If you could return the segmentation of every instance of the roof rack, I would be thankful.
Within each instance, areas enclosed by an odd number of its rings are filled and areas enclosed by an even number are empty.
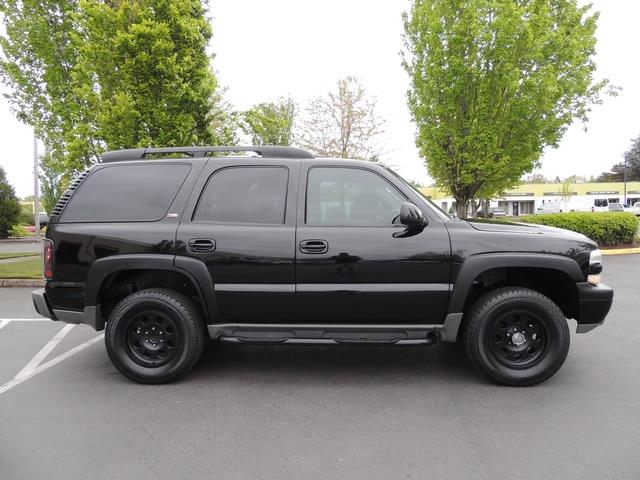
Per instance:
[[[128,149],[104,152],[102,155],[102,163],[108,163],[143,159],[150,155],[174,154],[177,153],[186,155],[192,157],[203,157],[212,152],[253,152],[264,158],[285,158],[292,159],[315,158],[313,155],[305,150],[293,147],[273,146],[187,146],[183,147],[145,148]]]

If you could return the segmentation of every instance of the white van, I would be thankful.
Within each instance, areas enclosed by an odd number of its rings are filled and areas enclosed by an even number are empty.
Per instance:
[[[592,212],[605,212],[609,210],[609,200],[605,198],[603,199],[594,199],[593,202],[591,209]]]

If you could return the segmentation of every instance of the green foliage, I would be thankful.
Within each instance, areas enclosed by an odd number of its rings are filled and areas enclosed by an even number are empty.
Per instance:
[[[10,237],[18,238],[27,237],[33,237],[34,233],[30,232],[24,225],[15,225],[9,229],[8,233]]]
[[[39,176],[41,189],[41,206],[44,211],[50,215],[58,200],[65,190],[69,183],[67,178],[55,167],[55,161],[50,154],[45,154],[40,161],[41,172]]]
[[[78,0],[0,0],[0,7],[6,32],[0,38],[0,45],[4,54],[0,61],[0,78],[11,90],[7,97],[14,112],[21,121],[34,127],[47,147],[60,162],[65,156],[65,137],[74,124],[79,107],[74,98],[72,80],[72,72],[77,65],[78,57],[77,46],[72,42],[71,35],[74,28],[74,17],[78,10]],[[86,159],[74,159],[81,162]]]
[[[627,181],[640,181],[640,134],[637,138],[632,140],[632,146],[624,155],[627,166],[627,176],[626,174]],[[598,182],[624,182],[625,162],[620,162],[612,167],[611,171],[602,173],[597,179]]]
[[[107,149],[216,143],[218,139],[213,125],[217,108],[216,80],[210,68],[206,49],[211,33],[202,0],[140,0],[133,2],[105,2],[97,0],[0,0],[0,11],[4,16],[6,33],[0,40],[5,56],[0,65],[1,79],[11,87],[10,102],[19,119],[35,127],[49,152],[44,175],[52,178],[46,167],[64,175],[59,181],[67,182]]]
[[[76,27],[71,36],[78,49],[78,63],[72,74],[75,94],[82,108],[83,122],[77,126],[78,134],[69,139],[69,149],[78,153],[99,154],[102,148],[115,149],[137,146],[167,146],[211,143],[210,115],[216,84],[205,50],[212,33],[201,0],[142,0],[134,2],[105,2],[98,0],[80,0]],[[91,137],[99,139],[88,152],[85,132],[95,132]]]
[[[252,144],[257,145],[278,145],[287,146],[291,144],[292,138],[292,132],[296,109],[295,103],[289,98],[287,99],[281,99],[275,103],[262,103],[255,106],[243,113],[243,121],[242,128],[244,132],[252,137]]]
[[[26,204],[20,203],[20,211],[16,220],[16,223],[22,225],[32,225],[35,221],[33,212],[33,208],[31,204]]]
[[[21,206],[15,194],[15,190],[8,182],[4,169],[0,166],[0,238],[5,238],[9,235],[9,231],[11,228],[17,221],[21,211]]]
[[[575,119],[586,121],[590,105],[600,101],[599,94],[606,85],[606,81],[594,83],[593,76],[596,66],[593,60],[597,14],[589,14],[590,5],[578,8],[576,0],[521,1],[505,0],[413,0],[410,11],[404,15],[406,53],[403,62],[411,81],[408,97],[409,108],[418,128],[416,143],[439,187],[452,192],[457,202],[459,216],[466,216],[467,204],[472,198],[490,198],[517,183],[522,176],[536,167],[543,149],[549,145],[556,146],[570,123]]]
[[[540,224],[574,231],[583,234],[592,239],[602,246],[611,246],[632,243],[638,231],[639,219],[634,214],[626,212],[615,213],[611,212],[573,212],[565,213],[533,215],[520,217],[520,222]]]

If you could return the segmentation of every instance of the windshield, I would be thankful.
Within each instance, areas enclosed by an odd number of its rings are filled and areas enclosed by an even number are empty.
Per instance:
[[[402,183],[413,191],[417,193],[434,212],[434,213],[440,217],[444,220],[451,220],[451,217],[419,190],[388,166],[382,165],[381,166],[399,180]]]

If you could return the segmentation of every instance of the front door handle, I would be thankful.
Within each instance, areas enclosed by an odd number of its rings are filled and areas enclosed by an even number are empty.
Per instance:
[[[211,252],[215,250],[216,246],[215,240],[211,239],[206,239],[201,238],[197,239],[192,239],[188,241],[188,250],[194,253],[202,253]]]
[[[319,240],[313,239],[315,240],[304,240],[300,242],[299,248],[302,253],[313,254],[322,254],[328,252],[328,242],[323,240]]]

